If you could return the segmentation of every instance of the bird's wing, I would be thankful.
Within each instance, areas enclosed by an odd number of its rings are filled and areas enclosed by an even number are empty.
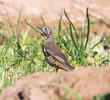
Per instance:
[[[66,59],[60,48],[58,47],[56,43],[48,43],[48,45],[45,45],[46,50],[52,57],[56,59],[61,63],[66,66],[71,67],[71,66]]]

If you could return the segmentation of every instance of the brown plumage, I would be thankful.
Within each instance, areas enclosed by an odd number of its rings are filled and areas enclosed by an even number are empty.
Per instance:
[[[43,46],[42,47],[45,58],[48,63],[52,66],[56,68],[56,72],[59,70],[57,69],[62,69],[66,71],[71,71],[72,70],[72,66],[69,64],[60,48],[58,46],[55,42],[53,36],[51,28],[47,27],[40,27],[42,28],[38,27],[36,28],[40,29],[43,33],[44,37]]]

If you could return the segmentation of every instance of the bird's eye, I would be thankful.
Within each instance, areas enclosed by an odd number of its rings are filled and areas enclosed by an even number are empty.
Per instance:
[[[49,29],[45,27],[45,30],[47,30]]]

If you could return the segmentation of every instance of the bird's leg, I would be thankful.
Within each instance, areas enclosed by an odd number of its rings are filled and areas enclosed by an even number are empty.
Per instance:
[[[52,68],[54,68],[53,71],[54,72],[58,73],[56,72],[58,72],[58,68],[54,67]]]
[[[56,74],[58,72],[58,68],[56,68]]]

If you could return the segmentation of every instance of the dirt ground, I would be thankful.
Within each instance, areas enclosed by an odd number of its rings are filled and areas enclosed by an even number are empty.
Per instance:
[[[3,90],[0,94],[0,100],[63,100],[63,96],[64,98],[65,94],[68,99],[69,100],[76,100],[73,94],[70,93],[72,92],[68,92],[68,88],[70,88],[82,98],[84,99],[82,100],[91,100],[93,96],[110,92],[110,66],[105,66],[107,67],[98,67],[100,68],[93,67],[83,68],[75,70],[71,72],[59,73],[51,73],[37,72],[32,75],[29,76],[19,80],[16,84],[16,85]],[[108,99],[109,100],[110,100],[110,98]]]
[[[91,18],[91,21],[95,21],[94,20],[98,23],[92,27],[91,28],[91,32],[98,34],[102,33],[103,35],[104,33],[109,34],[110,32],[110,12],[110,0],[105,0],[107,1],[101,0],[59,0],[38,0],[17,0],[17,2],[14,0],[0,0],[0,23],[7,25],[8,19],[6,13],[6,9],[10,17],[13,27],[15,27],[17,22],[17,18],[21,8],[22,10],[21,23],[23,23],[25,19],[30,22],[33,26],[40,25],[38,26],[43,26],[42,19],[41,21],[41,17],[42,15],[45,21],[46,21],[47,25],[53,28],[53,27],[57,28],[58,27],[58,23],[60,16],[62,8],[63,10],[64,8],[67,12],[70,18],[73,22],[74,24],[78,22],[84,21],[86,12],[86,8],[89,7],[89,14]],[[35,32],[32,30],[31,29],[30,34],[32,35],[34,34],[35,36]],[[66,19],[63,13],[63,20],[64,20],[68,21]]]

